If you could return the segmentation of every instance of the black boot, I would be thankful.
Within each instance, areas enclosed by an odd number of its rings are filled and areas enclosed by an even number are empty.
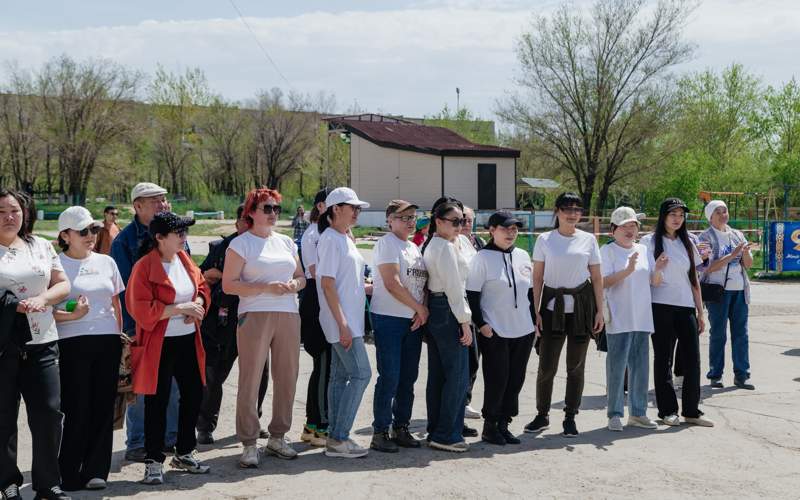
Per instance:
[[[500,434],[505,440],[506,444],[519,444],[522,442],[510,432],[508,427],[511,420],[510,418],[502,418],[498,423],[498,430]]]
[[[481,437],[482,440],[491,444],[500,445],[505,445],[506,441],[504,437],[498,429],[498,425],[497,421],[485,420],[484,421],[483,429]]]
[[[393,440],[398,446],[406,448],[419,448],[421,445],[420,441],[414,438],[409,431],[407,424],[393,429],[392,438]]]
[[[479,432],[475,429],[470,427],[465,424],[463,426],[462,433],[462,437],[477,437]]]

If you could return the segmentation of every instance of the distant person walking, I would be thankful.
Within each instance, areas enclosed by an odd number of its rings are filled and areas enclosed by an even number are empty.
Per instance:
[[[97,236],[97,241],[94,252],[109,255],[111,252],[112,243],[121,231],[117,223],[119,211],[115,206],[107,206],[104,210],[104,217],[102,227]]]

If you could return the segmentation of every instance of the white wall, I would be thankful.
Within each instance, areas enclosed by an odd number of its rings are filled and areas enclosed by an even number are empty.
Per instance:
[[[496,164],[497,179],[496,208],[514,209],[516,203],[515,194],[515,171],[513,158],[488,158],[466,157],[446,157],[445,162],[445,194],[454,196],[470,207],[476,208],[478,203],[478,163]]]

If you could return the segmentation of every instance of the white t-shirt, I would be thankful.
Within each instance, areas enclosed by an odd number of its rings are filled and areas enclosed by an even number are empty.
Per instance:
[[[85,335],[118,335],[120,330],[112,303],[112,299],[124,290],[124,285],[115,261],[109,256],[92,251],[87,258],[80,260],[71,258],[64,253],[59,254],[60,261],[71,284],[71,290],[67,300],[77,300],[79,296],[87,297],[89,308],[87,314],[78,320],[62,322],[58,324],[58,332],[60,340]]]
[[[0,293],[10,291],[20,300],[37,296],[46,291],[49,287],[52,271],[63,271],[61,263],[51,243],[40,237],[32,236],[33,240],[30,244],[26,244],[21,248],[11,248],[0,245]],[[28,344],[44,344],[58,340],[58,333],[52,311],[52,306],[47,306],[43,312],[26,313],[31,332],[32,339]]]
[[[328,227],[320,236],[318,244],[318,260],[316,270],[317,277],[316,284],[319,298],[320,310],[320,323],[327,341],[332,344],[339,342],[339,328],[329,307],[321,285],[323,277],[331,277],[335,279],[336,290],[344,317],[349,327],[353,338],[363,337],[366,300],[364,281],[364,260],[356,246],[348,236]]]
[[[317,223],[310,223],[301,238],[301,252],[303,264],[305,271],[305,277],[308,279],[314,279],[309,269],[311,265],[316,266],[317,262],[317,248],[319,237],[318,227]]]
[[[238,236],[232,240],[228,250],[234,252],[245,260],[240,279],[244,282],[255,283],[287,282],[293,278],[297,265],[297,249],[293,240],[289,237],[274,231],[266,238],[259,237],[248,231]],[[240,297],[238,312],[241,314],[249,312],[281,312],[298,313],[297,295],[293,293],[289,294],[276,295],[267,293],[262,293],[257,295]]]
[[[414,310],[404,304],[391,295],[384,283],[378,267],[383,264],[399,264],[399,275],[401,283],[411,294],[417,302],[422,303],[428,276],[420,250],[412,241],[402,240],[392,233],[388,233],[379,239],[374,248],[373,259],[375,271],[373,275],[373,293],[371,298],[370,307],[371,312],[383,315],[406,318],[413,318]]]
[[[601,268],[604,277],[618,273],[628,267],[628,260],[632,254],[639,253],[634,272],[613,286],[605,288],[605,297],[610,313],[610,321],[606,323],[606,333],[611,334],[630,332],[645,332],[652,333],[654,329],[651,301],[650,284],[650,260],[647,256],[647,247],[641,244],[634,243],[631,249],[627,249],[615,243],[610,243],[603,246],[600,251],[602,261]]]
[[[466,256],[470,255],[468,249],[472,249],[473,259],[475,253],[474,249],[466,238],[461,236],[452,243],[445,239],[435,235],[430,241],[425,251],[424,258],[425,265],[428,272],[428,289],[433,293],[444,292],[447,298],[451,311],[459,323],[467,323],[471,321],[471,311],[467,302],[465,286],[470,266]]]
[[[463,256],[467,263],[467,264],[471,264],[472,261],[477,254],[477,251],[468,237],[462,234],[458,235],[459,243],[459,252],[461,256]]]
[[[179,304],[192,301],[195,293],[195,287],[184,266],[181,260],[176,256],[171,263],[162,262],[163,267],[176,292],[173,304]],[[170,317],[164,337],[176,337],[195,333],[195,323],[185,323],[185,316],[182,315]]]
[[[600,264],[601,260],[597,239],[592,234],[576,229],[575,233],[569,237],[561,235],[557,230],[548,231],[538,237],[535,244],[533,254],[533,261],[545,262],[544,279],[544,285],[553,288],[573,288],[580,285],[590,278],[588,266]],[[564,299],[564,313],[574,313],[574,297],[565,294]],[[553,311],[555,299],[551,299],[546,306],[548,310]]]
[[[668,258],[668,262],[662,273],[662,281],[660,285],[651,287],[652,303],[694,308],[694,299],[688,273],[690,266],[690,260],[682,241],[678,238],[673,240],[663,236],[663,249]],[[648,234],[641,239],[641,243],[648,247],[648,258],[651,269],[655,270],[654,243],[653,234]],[[702,259],[695,245],[692,243],[692,251],[696,267],[702,263]]]
[[[518,338],[534,332],[534,324],[531,316],[528,292],[532,286],[532,264],[529,254],[520,248],[515,248],[509,253],[484,249],[478,252],[472,262],[466,285],[467,291],[481,291],[480,307],[484,319],[498,336],[505,338]],[[514,293],[514,281],[516,285],[516,303]]]
[[[741,263],[741,255],[730,262],[729,267],[727,281],[724,286],[726,290],[733,291],[741,291],[745,289],[745,285]],[[729,230],[724,232],[711,228],[715,234],[720,247],[719,249],[713,249],[721,258],[733,252],[737,239],[732,239],[732,231]],[[709,275],[708,281],[712,283],[723,284],[726,276],[726,266],[724,266]]]

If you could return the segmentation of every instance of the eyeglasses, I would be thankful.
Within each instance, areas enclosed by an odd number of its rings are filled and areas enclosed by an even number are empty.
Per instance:
[[[466,219],[462,218],[455,218],[451,219],[443,218],[441,219],[449,222],[455,227],[460,227],[466,224]]]
[[[276,215],[281,213],[282,209],[283,208],[279,205],[264,205],[262,208],[263,213],[267,215],[274,213]]]
[[[416,215],[407,215],[405,216],[393,216],[394,220],[399,220],[405,223],[412,222],[416,221],[417,217]]]
[[[361,206],[351,205],[346,203],[343,203],[336,205],[340,207],[346,206],[350,207],[356,213],[360,213],[362,209],[362,207]]]
[[[582,207],[570,206],[568,207],[564,207],[560,209],[563,212],[567,214],[575,214],[579,215],[583,213],[584,209]]]
[[[77,232],[80,237],[85,237],[89,235],[91,233],[92,235],[96,235],[100,232],[101,228],[98,226],[94,226],[94,225],[85,228],[79,231],[75,230],[73,231]]]

